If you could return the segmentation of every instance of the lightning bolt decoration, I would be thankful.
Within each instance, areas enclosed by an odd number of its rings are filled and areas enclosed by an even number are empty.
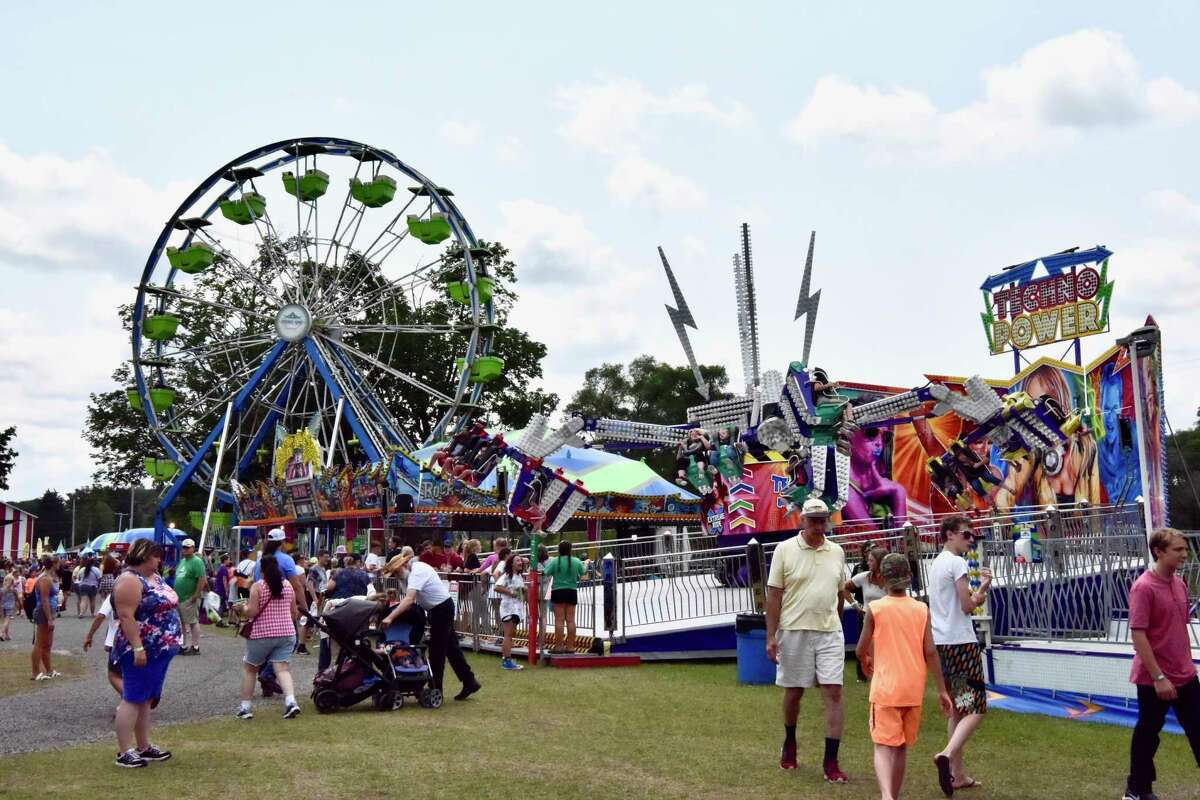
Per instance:
[[[702,376],[691,344],[685,328],[690,327],[699,330],[688,307],[662,247],[658,246],[658,250],[673,296],[676,307],[665,305],[667,311],[687,358],[695,379],[698,393],[708,402],[710,396],[709,389]]]
[[[806,367],[809,363],[810,352],[821,294],[820,289],[811,295],[809,294],[815,244],[815,230],[810,233],[810,239],[800,293],[797,302],[794,321],[798,321],[803,316],[807,315],[805,322],[805,335],[802,360]]]

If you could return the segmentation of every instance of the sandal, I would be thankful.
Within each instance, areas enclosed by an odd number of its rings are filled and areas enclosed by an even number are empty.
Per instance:
[[[964,779],[962,783],[954,782],[953,787],[955,790],[970,789],[981,787],[983,784],[974,778],[969,776]]]
[[[948,757],[940,754],[934,757],[934,764],[937,770],[939,786],[943,793],[947,797],[952,797],[954,792],[953,780]]]

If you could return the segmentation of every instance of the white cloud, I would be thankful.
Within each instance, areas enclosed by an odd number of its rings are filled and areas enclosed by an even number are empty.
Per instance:
[[[752,116],[745,106],[733,99],[723,106],[712,99],[704,84],[688,84],[658,95],[635,79],[615,77],[591,83],[578,83],[558,88],[556,95],[557,106],[569,115],[558,132],[576,147],[611,158],[613,162],[606,184],[611,197],[619,203],[663,211],[691,209],[704,204],[708,195],[696,182],[649,158],[644,151],[663,137],[671,124],[704,122],[726,130],[744,129],[752,123]]]
[[[607,180],[607,186],[610,196],[622,203],[660,211],[677,211],[693,209],[703,206],[707,199],[705,190],[689,178],[674,173],[662,166],[639,156],[631,156],[622,159],[615,165]]]
[[[1175,190],[1164,189],[1153,191],[1147,195],[1147,203],[1155,210],[1191,223],[1200,223],[1200,205],[1185,195]]]
[[[522,163],[525,159],[525,153],[523,143],[518,137],[512,135],[508,135],[503,137],[500,141],[496,143],[494,150],[497,160],[506,165],[516,165]]]
[[[727,128],[739,128],[751,124],[751,113],[740,102],[731,101],[724,109],[710,98],[707,87],[702,84],[689,84],[660,95],[656,94],[634,79],[615,77],[596,83],[579,83],[559,88],[556,94],[558,105],[570,115],[559,131],[567,140],[580,147],[615,156],[637,150],[655,135],[663,122],[673,117],[705,121]]]
[[[927,94],[905,87],[886,89],[853,83],[834,74],[819,78],[806,106],[784,126],[787,137],[810,149],[830,140],[845,140],[866,145],[873,158],[887,160],[910,158],[938,162],[1000,159],[1014,154],[1054,148],[1075,139],[1084,129],[1147,122],[1181,123],[1200,117],[1200,95],[1167,78],[1144,81],[1134,57],[1117,33],[1085,29],[1041,43],[1023,53],[1017,62],[983,70],[984,97],[957,109],[941,111]]]
[[[22,155],[0,143],[0,262],[35,265],[39,267],[87,267],[92,270],[108,262],[114,264],[144,259],[145,244],[153,241],[169,213],[171,200],[183,194],[181,186],[158,189],[121,171],[103,151],[93,151],[75,161],[53,154]]]
[[[441,126],[441,135],[452,144],[463,147],[469,147],[478,143],[481,133],[481,125],[477,122],[467,122],[455,120],[447,120]]]

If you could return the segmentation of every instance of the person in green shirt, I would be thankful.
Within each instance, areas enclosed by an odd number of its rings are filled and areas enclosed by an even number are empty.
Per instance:
[[[207,579],[203,560],[195,554],[195,542],[188,537],[181,544],[181,557],[176,567],[173,587],[179,599],[179,610],[182,632],[180,655],[198,655],[200,651],[199,645],[200,635],[199,614],[201,602],[207,587]]]
[[[575,609],[578,601],[577,596],[578,580],[583,577],[585,570],[581,560],[571,555],[572,545],[570,541],[562,540],[558,546],[558,556],[548,560],[543,567],[544,576],[553,581],[550,599],[554,615],[556,645],[552,653],[575,653],[576,639]],[[564,639],[564,626],[566,630],[566,639]],[[565,640],[566,648],[562,647]]]

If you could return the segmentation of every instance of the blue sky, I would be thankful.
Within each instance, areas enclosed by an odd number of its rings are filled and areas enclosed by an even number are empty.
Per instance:
[[[18,424],[20,457],[10,495],[24,497],[85,482],[93,467],[79,437],[88,392],[108,389],[107,376],[128,353],[115,318],[115,304],[127,301],[158,228],[191,187],[228,159],[263,143],[297,135],[334,135],[382,145],[453,191],[478,235],[511,245],[523,269],[517,322],[550,345],[546,384],[568,396],[589,366],[649,352],[674,362],[683,360],[662,304],[670,298],[654,249],[664,245],[699,324],[692,340],[702,361],[726,363],[739,376],[729,262],[741,221],[753,226],[766,367],[781,368],[798,354],[800,327],[791,322],[809,230],[818,231],[814,287],[824,290],[813,355],[837,377],[915,386],[925,371],[1003,377],[1012,368],[1006,357],[989,358],[977,314],[981,278],[1005,265],[1077,245],[1105,244],[1114,251],[1114,337],[1153,313],[1164,329],[1167,409],[1177,429],[1189,425],[1200,402],[1200,353],[1191,306],[1200,292],[1200,192],[1194,143],[1200,130],[1200,71],[1190,34],[1200,22],[1197,6],[1176,3],[934,4],[846,9],[843,4],[719,6],[677,3],[588,5],[465,3],[429,11],[395,4],[211,3],[202,6],[124,3],[3,6],[0,27],[9,33],[0,63],[0,350],[0,424]],[[1085,344],[1085,358],[1105,348],[1099,338]]]

